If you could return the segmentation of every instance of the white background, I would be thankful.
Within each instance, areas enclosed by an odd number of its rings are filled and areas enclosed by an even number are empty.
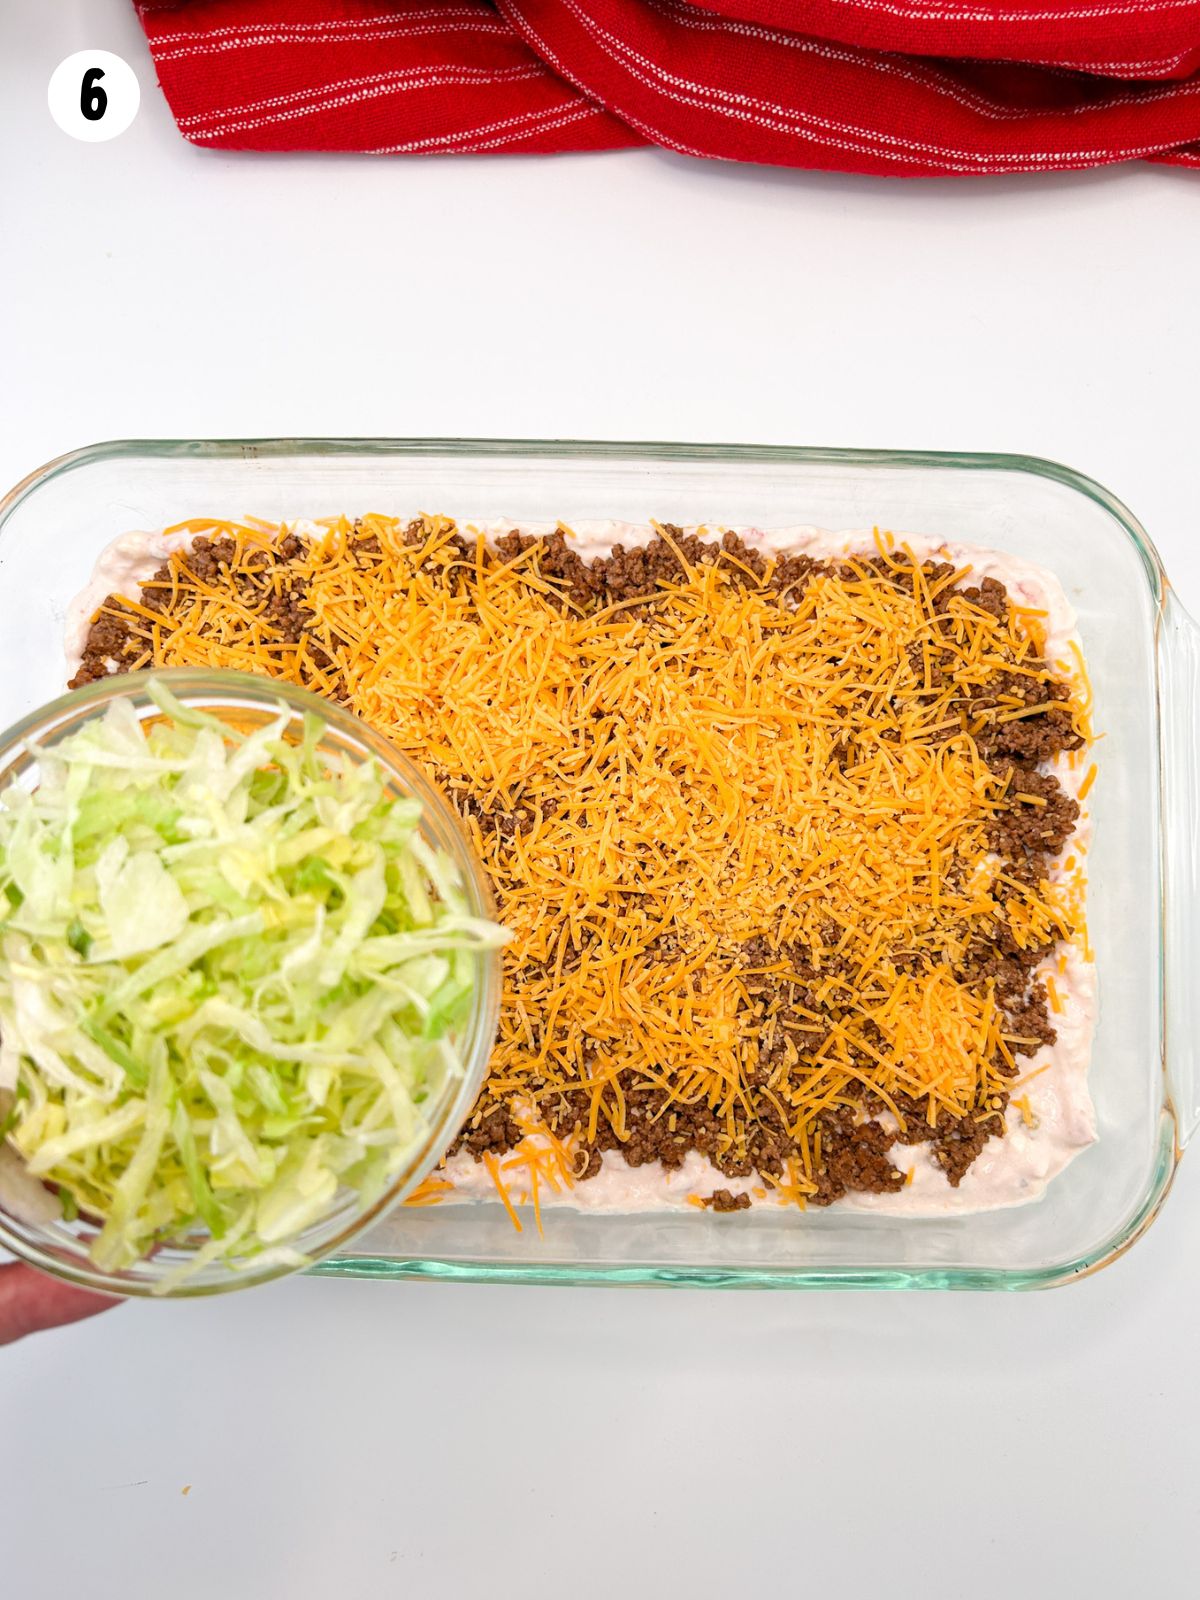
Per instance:
[[[1185,600],[1200,610],[1196,460],[1200,342],[1200,176],[1147,167],[1068,177],[908,183],[707,167],[648,152],[552,159],[262,159],[194,151],[175,134],[128,0],[0,0],[0,480],[6,485],[58,452],[105,437],[320,433],[616,437],[1014,450],[1053,456],[1100,478],[1143,518]],[[0,1352],[0,1591],[7,1597],[360,1597],[468,1592],[504,1597],[801,1592],[977,1597],[1187,1592],[1200,1533],[1200,1157],[1191,1158],[1158,1224],[1128,1257],[1090,1281],[1037,1296],[750,1295],[410,1286],[300,1280],[209,1305],[137,1306]],[[105,146],[76,144],[50,122],[45,87],[58,60],[85,45],[118,50],[140,74],[144,105],[131,131]]]

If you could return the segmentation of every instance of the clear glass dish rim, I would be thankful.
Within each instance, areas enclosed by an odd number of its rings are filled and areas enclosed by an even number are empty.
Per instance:
[[[1171,587],[1159,554],[1139,521],[1122,501],[1092,477],[1047,458],[1011,452],[977,452],[737,443],[536,439],[314,436],[195,440],[131,439],[105,441],[64,453],[22,478],[0,501],[0,537],[14,509],[54,477],[99,462],[129,458],[243,460],[354,456],[525,457],[563,459],[771,463],[792,465],[1014,472],[1048,479],[1081,494],[1108,512],[1136,551],[1155,609],[1155,678],[1159,766],[1162,770],[1161,634]],[[1022,1289],[1052,1287],[1092,1274],[1122,1256],[1153,1223],[1171,1187],[1183,1150],[1178,1117],[1167,1081],[1164,1028],[1160,1133],[1153,1177],[1141,1205],[1120,1231],[1085,1255],[1046,1268],[752,1267],[741,1268],[569,1263],[521,1263],[337,1253],[307,1270],[321,1276],[573,1286],[604,1285],[784,1289]],[[1158,952],[1160,1008],[1165,999],[1164,954],[1165,926],[1160,922]],[[1159,873],[1165,877],[1164,834],[1159,820]]]

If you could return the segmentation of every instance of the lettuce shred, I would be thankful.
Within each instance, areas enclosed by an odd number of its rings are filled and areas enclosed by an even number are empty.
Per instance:
[[[419,835],[420,803],[391,793],[381,768],[318,749],[325,725],[309,716],[297,741],[289,709],[249,733],[177,702],[162,681],[150,680],[160,716],[147,724],[124,699],[59,743],[38,750],[38,787],[0,793],[0,1096],[8,1108],[1,1140],[64,1206],[102,1224],[90,1253],[104,1270],[127,1268],[164,1241],[198,1243],[204,1260],[283,1251],[352,1190],[368,1204],[392,1183],[424,1127],[423,1104],[465,1070],[457,1038],[472,1005],[480,952],[504,941],[499,927],[473,916],[456,865]]]

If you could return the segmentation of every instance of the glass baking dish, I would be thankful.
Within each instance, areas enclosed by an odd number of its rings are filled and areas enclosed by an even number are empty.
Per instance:
[[[1200,1005],[1190,965],[1200,887],[1200,760],[1194,733],[1200,685],[1200,632],[1173,595],[1156,552],[1134,517],[1101,486],[1059,465],[1022,457],[701,445],[399,440],[288,440],[224,442],[117,442],[73,452],[30,475],[0,503],[0,727],[62,692],[64,612],[104,545],[121,533],[203,516],[279,520],[340,514],[442,512],[464,519],[613,519],[899,529],[989,546],[1052,567],[1075,605],[1093,680],[1100,776],[1092,792],[1095,840],[1091,855],[1089,925],[1098,963],[1100,1006],[1091,1073],[1100,1136],[1033,1205],[971,1216],[920,1220],[830,1211],[603,1215],[546,1209],[543,1239],[529,1223],[517,1234],[499,1202],[398,1210],[317,1271],[328,1275],[550,1283],[674,1284],[719,1287],[1032,1287],[1061,1283],[1105,1265],[1133,1243],[1157,1213],[1200,1114],[1196,1042]]]

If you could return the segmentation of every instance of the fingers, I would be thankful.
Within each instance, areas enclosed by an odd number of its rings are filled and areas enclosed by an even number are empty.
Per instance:
[[[117,1304],[116,1299],[79,1289],[51,1278],[23,1264],[0,1265],[0,1345],[12,1342],[31,1333],[66,1324],[94,1315]]]

